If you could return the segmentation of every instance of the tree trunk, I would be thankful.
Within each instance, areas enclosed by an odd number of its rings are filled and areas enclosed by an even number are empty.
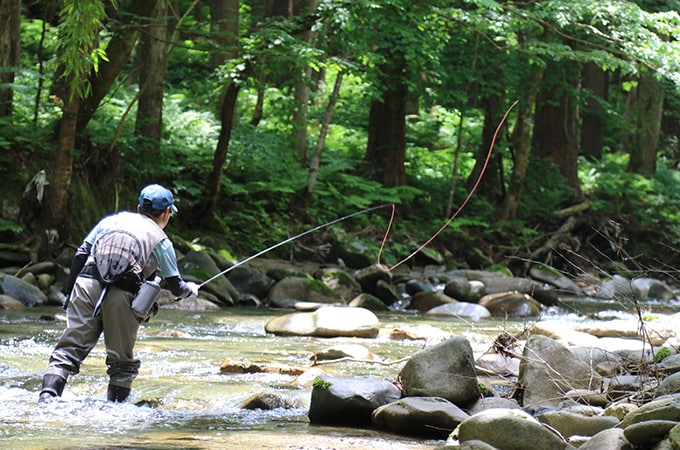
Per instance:
[[[39,216],[39,223],[35,236],[36,240],[32,254],[32,259],[39,258],[38,252],[46,240],[50,254],[53,246],[69,237],[68,207],[74,160],[74,152],[76,136],[76,123],[77,113],[81,99],[76,93],[67,88],[67,92],[63,101],[62,117],[59,123],[57,152],[53,175],[47,191],[46,200]]]
[[[497,148],[491,149],[493,139],[502,117],[501,104],[501,98],[497,95],[493,95],[483,100],[484,112],[484,119],[482,133],[482,139],[476,156],[475,165],[466,182],[466,188],[468,191],[472,189],[484,167],[489,151],[493,152],[488,162],[477,189],[478,194],[490,199],[495,198],[497,201],[501,199],[505,191],[502,162],[502,156]],[[498,139],[495,145],[498,146]]]
[[[234,121],[238,94],[241,86],[235,83],[230,83],[227,87],[220,116],[221,124],[221,128],[215,153],[213,158],[212,169],[206,180],[205,193],[205,199],[203,204],[199,206],[200,213],[197,218],[201,218],[210,217],[215,210],[219,199],[223,169],[227,157],[230,139]]]
[[[153,11],[141,35],[139,48],[142,63],[140,67],[140,85],[141,95],[139,99],[135,128],[135,136],[143,138],[140,147],[145,161],[156,161],[160,156],[160,145],[162,134],[162,118],[164,83],[166,70],[167,26],[167,4],[165,0],[153,0]]]
[[[15,68],[19,66],[20,62],[20,22],[21,0],[3,0],[0,4],[0,117],[8,117],[12,115],[13,90],[13,85],[15,73]]]
[[[383,93],[382,100],[374,100],[371,105],[369,116],[368,137],[367,150],[365,156],[365,160],[375,171],[377,177],[385,187],[392,187],[406,184],[405,161],[406,146],[405,141],[405,111],[406,89],[401,79],[394,82],[394,86]]]
[[[337,75],[336,78],[331,96],[327,105],[323,121],[319,134],[318,140],[310,164],[309,171],[308,184],[306,192],[306,201],[312,200],[311,199],[317,178],[320,161],[324,147],[325,141],[336,103],[338,99],[343,77],[343,72],[340,70]]]
[[[572,188],[575,198],[581,198],[582,194],[578,174],[578,132],[577,101],[570,93],[575,86],[570,86],[572,80],[578,80],[578,72],[571,68],[574,63],[550,63],[547,70],[551,77],[546,77],[537,97],[533,133],[533,146],[536,157],[553,159],[568,186]]]
[[[644,174],[654,174],[656,170],[656,153],[659,141],[663,109],[664,97],[663,90],[657,80],[652,75],[646,75],[639,78],[637,87],[633,88],[630,93],[630,108],[627,112],[628,123],[632,124],[632,132],[625,137],[624,146],[630,153],[628,172]]]
[[[216,45],[216,49],[210,53],[211,68],[215,69],[237,55],[237,50],[239,27],[239,14],[240,0],[210,0],[211,21],[210,26],[211,35]]]
[[[586,63],[582,73],[582,82],[583,94],[585,97],[585,105],[582,116],[581,127],[581,151],[583,155],[590,159],[598,161],[602,159],[604,140],[604,125],[603,120],[604,110],[600,101],[608,100],[608,78],[607,73],[593,63]]]
[[[306,167],[307,163],[307,119],[309,106],[310,92],[309,83],[311,79],[311,67],[307,66],[301,71],[301,75],[297,80],[295,86],[295,96],[293,112],[293,136],[295,144],[300,160],[301,167]],[[299,0],[299,5],[294,11],[297,18],[306,18],[306,16],[312,14],[316,8],[316,0]],[[314,34],[310,28],[305,27],[299,37],[304,43],[309,44],[313,38]]]
[[[525,178],[529,160],[531,145],[531,131],[533,119],[532,113],[536,102],[536,93],[534,89],[530,89],[525,97],[520,100],[519,108],[515,125],[511,139],[514,149],[513,168],[508,188],[498,215],[500,220],[511,220],[516,218],[519,203]],[[531,82],[528,86],[535,86],[540,83],[545,69],[540,68],[536,68],[531,78]]]
[[[107,95],[116,79],[129,60],[140,33],[140,19],[151,16],[154,3],[150,1],[136,1],[131,4],[131,11],[121,11],[118,17],[120,22],[116,27],[113,35],[106,48],[107,61],[101,61],[98,73],[93,69],[90,74],[89,79],[91,90],[88,96],[83,99],[79,110],[77,124],[77,134],[82,133],[99,106],[103,98]]]

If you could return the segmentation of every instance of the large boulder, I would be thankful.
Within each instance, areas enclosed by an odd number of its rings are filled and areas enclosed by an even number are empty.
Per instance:
[[[291,313],[271,319],[265,326],[265,331],[277,335],[286,335],[328,337],[354,337],[375,338],[379,333],[380,323],[376,315],[367,309],[346,307],[324,306],[313,312],[307,312]]]
[[[476,374],[472,349],[469,343],[464,337],[456,336],[424,349],[417,352],[406,362],[399,375],[404,389],[408,396],[435,397],[442,397],[459,406],[466,406],[477,400],[481,395]]]
[[[556,407],[565,398],[564,394],[573,389],[581,389],[598,390],[602,382],[601,376],[596,373],[590,366],[582,361],[569,351],[569,349],[548,337],[540,335],[533,335],[528,339],[524,349],[519,371],[518,385],[522,387],[521,396],[524,408],[537,408],[543,406]]]
[[[475,440],[484,442],[499,449],[508,450],[547,450],[574,449],[555,433],[544,427],[530,415],[520,410],[514,409],[489,409],[476,414],[460,423],[455,433],[461,443]]]
[[[378,407],[400,400],[401,392],[397,386],[388,381],[353,377],[337,377],[324,375],[314,380],[308,415],[310,422],[314,424],[322,424],[367,426],[371,424],[373,411]]]
[[[0,294],[4,294],[17,300],[27,307],[33,307],[42,305],[47,303],[48,300],[46,295],[36,286],[29,283],[17,277],[10,275],[0,273]]]
[[[284,278],[275,284],[269,292],[266,300],[270,306],[284,308],[292,308],[298,303],[344,304],[343,299],[336,292],[319,280],[313,279],[310,277],[299,277],[295,276]]]
[[[401,434],[445,439],[459,423],[466,419],[469,415],[447,400],[437,397],[406,397],[378,408],[372,414],[373,424],[377,427]]]
[[[185,279],[200,282],[208,279],[221,272],[221,271],[208,252],[192,250],[178,260],[178,266],[182,274]],[[212,294],[211,300],[214,299],[222,305],[229,306],[235,306],[239,293],[224,274],[216,278],[202,287],[201,290]]]

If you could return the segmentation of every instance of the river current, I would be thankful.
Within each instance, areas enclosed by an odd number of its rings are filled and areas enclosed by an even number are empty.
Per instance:
[[[45,406],[37,403],[42,376],[50,354],[64,327],[63,312],[59,307],[41,307],[18,311],[0,311],[0,447],[15,449],[85,449],[118,448],[167,449],[181,448],[260,449],[434,449],[445,441],[411,438],[375,430],[311,425],[307,418],[311,387],[297,382],[295,376],[275,373],[220,374],[220,363],[229,360],[266,367],[312,368],[311,355],[331,346],[348,343],[361,344],[387,363],[408,357],[426,345],[422,340],[392,340],[389,335],[393,329],[422,324],[432,325],[448,333],[467,337],[476,356],[488,350],[493,339],[503,331],[515,333],[527,325],[525,320],[492,320],[477,322],[429,319],[410,313],[377,313],[381,323],[380,335],[375,339],[291,337],[272,336],[264,331],[267,320],[288,312],[264,309],[228,308],[211,312],[200,312],[162,309],[159,315],[141,327],[136,347],[142,366],[129,400],[122,404],[106,402],[107,379],[103,338],[82,365],[80,374],[72,376],[61,399]],[[382,364],[345,361],[318,366],[327,373],[338,376],[355,376],[394,380],[404,363]],[[289,407],[270,410],[250,410],[237,407],[255,393],[274,393],[285,399]]]

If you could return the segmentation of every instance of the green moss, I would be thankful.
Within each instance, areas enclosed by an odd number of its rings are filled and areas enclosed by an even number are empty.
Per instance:
[[[666,347],[662,347],[662,348],[658,350],[654,356],[654,362],[658,362],[664,359],[672,354],[671,350],[670,349]]]
[[[338,294],[321,281],[316,279],[311,279],[309,285],[309,289],[313,291],[317,292],[330,297],[338,298]]]
[[[312,385],[314,388],[326,390],[332,386],[332,383],[324,380],[322,377],[316,377],[313,382]]]

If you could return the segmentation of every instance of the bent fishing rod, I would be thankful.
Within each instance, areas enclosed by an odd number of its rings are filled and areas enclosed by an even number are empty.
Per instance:
[[[214,280],[245,263],[281,246],[300,238],[301,237],[321,229],[356,216],[387,207],[393,204],[383,204],[359,211],[353,213],[322,224],[298,234],[258,252],[241,261],[237,262],[228,268],[218,273],[202,282],[198,285],[199,289]]]

